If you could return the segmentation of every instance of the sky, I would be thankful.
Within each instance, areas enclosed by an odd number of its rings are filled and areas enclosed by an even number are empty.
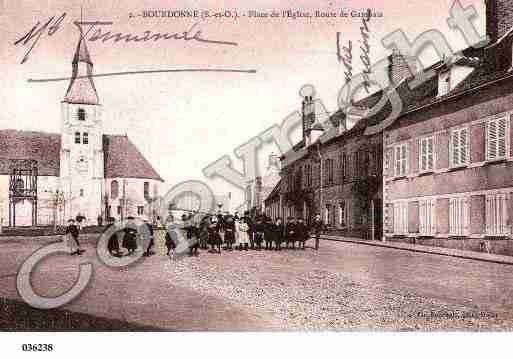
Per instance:
[[[298,0],[292,1],[252,1],[252,5],[238,1],[138,1],[0,0],[0,64],[2,72],[0,127],[60,133],[60,105],[68,85],[68,81],[37,83],[28,83],[28,79],[67,77],[71,76],[71,62],[79,34],[72,22],[82,18],[86,21],[111,21],[113,25],[102,27],[103,31],[141,34],[145,31],[160,32],[182,32],[196,23],[195,28],[201,30],[204,38],[238,43],[234,46],[178,40],[136,43],[89,41],[88,46],[94,65],[94,73],[193,68],[255,69],[256,73],[164,73],[103,77],[93,79],[103,108],[103,132],[113,134],[127,134],[165,180],[165,189],[185,180],[205,180],[217,194],[233,193],[233,205],[242,201],[242,192],[222,179],[208,180],[201,174],[204,168],[221,157],[229,154],[237,170],[242,171],[242,162],[236,158],[233,151],[270,126],[278,124],[290,113],[300,109],[299,89],[306,84],[313,84],[318,95],[329,111],[336,111],[337,93],[344,84],[344,68],[336,57],[336,33],[340,31],[342,44],[352,39],[355,49],[353,64],[357,73],[363,68],[358,58],[361,18],[253,18],[239,16],[251,10],[262,12],[289,10],[305,12],[373,9],[384,17],[370,19],[370,59],[374,64],[389,53],[379,41],[394,30],[402,29],[411,40],[424,31],[437,29],[444,33],[454,50],[464,47],[462,35],[449,28],[446,22],[453,0],[408,1],[359,0],[323,1]],[[237,11],[239,19],[220,18],[198,19],[129,17],[154,9]],[[42,23],[67,13],[60,27],[50,37],[45,31],[24,64],[20,63],[29,47],[13,44],[38,22]],[[475,22],[477,28],[484,33],[484,0],[461,0],[463,6],[474,5],[480,16]],[[271,144],[265,146],[258,155],[261,173],[265,172],[268,154],[279,150]],[[426,66],[436,58],[434,52],[428,49],[420,58]],[[292,141],[299,140],[297,132]]]

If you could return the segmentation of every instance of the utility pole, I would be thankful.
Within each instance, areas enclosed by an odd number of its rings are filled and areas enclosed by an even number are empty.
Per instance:
[[[121,220],[123,220],[126,216],[126,181],[127,180],[123,179],[123,196],[121,206],[122,206],[121,211]]]
[[[319,155],[320,165],[320,209],[321,219],[324,219],[323,202],[323,158],[320,147],[321,147],[321,142],[320,139],[317,143],[318,157]]]

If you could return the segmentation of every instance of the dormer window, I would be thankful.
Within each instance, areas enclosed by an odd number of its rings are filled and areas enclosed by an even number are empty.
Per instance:
[[[444,96],[449,93],[450,89],[450,70],[445,70],[439,73],[438,90],[438,96]]]
[[[81,121],[85,121],[86,113],[85,115],[85,110],[83,108],[79,108],[77,112],[78,120]]]

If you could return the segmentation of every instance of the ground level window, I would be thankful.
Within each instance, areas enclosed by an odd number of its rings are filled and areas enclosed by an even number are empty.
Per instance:
[[[393,218],[394,230],[394,234],[404,235],[407,234],[408,226],[407,219],[408,221],[408,206],[407,202],[399,202],[394,204],[394,214]]]
[[[451,198],[449,202],[449,229],[450,235],[459,236],[463,236],[467,235],[469,231],[470,217],[470,207],[468,198],[462,197],[456,198]]]
[[[507,226],[507,209],[506,194],[494,194],[486,197],[486,234],[495,236],[506,235],[509,233]]]
[[[419,202],[419,231],[421,235],[431,235],[435,234],[436,229],[435,224],[435,200],[424,200]]]

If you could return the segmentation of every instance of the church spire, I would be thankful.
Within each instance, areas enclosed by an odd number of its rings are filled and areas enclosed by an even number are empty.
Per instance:
[[[69,86],[66,93],[64,101],[69,103],[86,104],[98,104],[99,100],[93,80],[93,64],[86,44],[86,40],[83,36],[81,28],[80,30],[80,38],[78,42],[72,62],[72,74]]]

